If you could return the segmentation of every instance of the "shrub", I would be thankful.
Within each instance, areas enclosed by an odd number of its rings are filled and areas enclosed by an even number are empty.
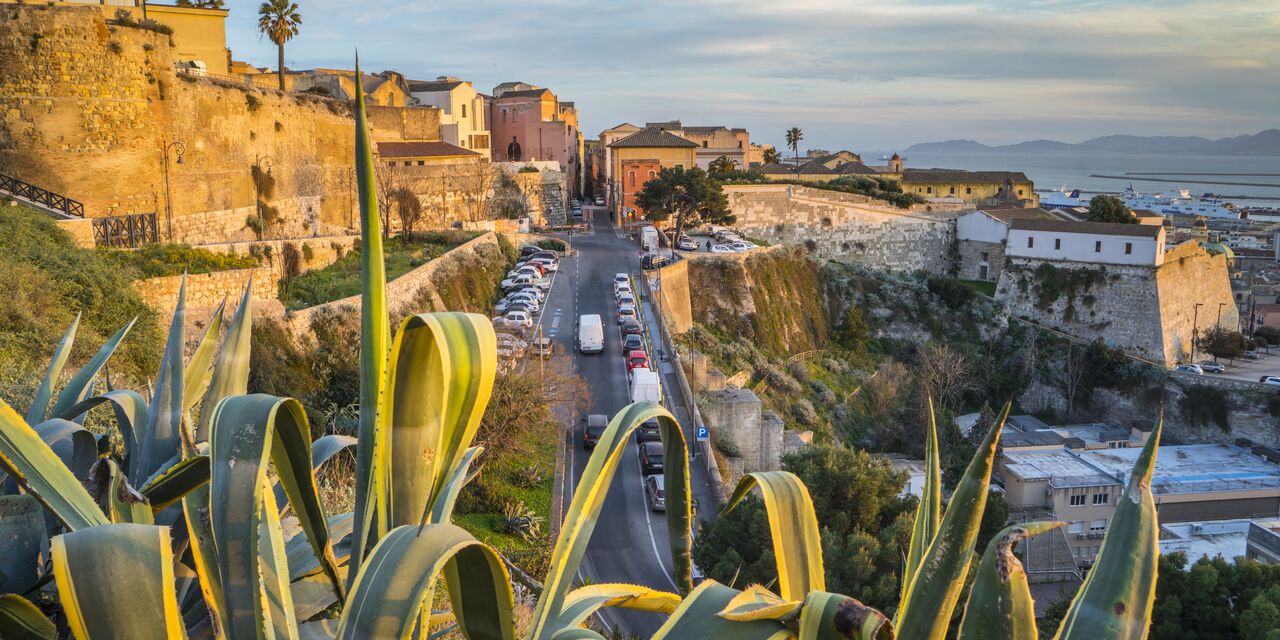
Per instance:
[[[502,515],[495,528],[499,532],[518,536],[528,541],[538,537],[541,531],[540,527],[541,517],[536,515],[522,500],[514,503],[507,502],[503,508]]]
[[[258,97],[251,93],[246,93],[245,96],[246,104],[248,111],[252,113],[257,111],[261,106],[261,102]]]
[[[115,41],[110,41],[107,46],[110,51],[115,54],[121,54],[123,49],[119,43]]]
[[[834,405],[837,401],[837,396],[829,387],[826,383],[820,380],[815,380],[811,383],[813,390],[815,399],[823,406],[830,407]]]
[[[1216,388],[1204,385],[1194,385],[1185,390],[1185,394],[1180,404],[1180,409],[1184,418],[1189,422],[1198,426],[1204,426],[1213,421],[1223,432],[1230,432],[1229,411],[1228,401],[1225,394]]]
[[[540,484],[544,479],[544,475],[539,464],[535,464],[520,467],[512,474],[511,481],[513,485],[522,488],[532,488]]]
[[[954,279],[938,277],[928,277],[927,286],[930,292],[939,297],[947,307],[953,310],[958,310],[964,307],[973,299],[974,293],[973,289]]]
[[[518,173],[538,173],[541,171],[535,167],[531,166],[524,166],[518,170]]]
[[[792,406],[792,414],[799,423],[805,426],[812,426],[818,422],[818,415],[812,403],[807,398],[799,398]]]
[[[95,250],[106,260],[122,268],[136,269],[137,277],[144,278],[190,274],[200,274],[228,270],[249,268],[256,266],[256,261],[246,256],[242,257],[231,253],[218,253],[181,244],[151,244],[136,250],[120,250],[100,247]]]

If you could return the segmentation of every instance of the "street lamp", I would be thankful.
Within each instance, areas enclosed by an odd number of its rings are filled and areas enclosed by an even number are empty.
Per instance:
[[[1228,304],[1224,302],[1220,302],[1219,305],[1217,317],[1217,321],[1216,326],[1221,326],[1221,317],[1223,308]]]
[[[183,159],[185,152],[185,145],[177,140],[166,143],[162,137],[161,141],[163,169],[164,173],[166,196],[166,216],[167,234],[169,242],[173,242],[171,192],[169,174],[169,152],[172,148],[176,155],[176,164],[183,164]]]
[[[255,208],[258,221],[259,234],[259,238],[262,239],[266,237],[266,229],[262,214],[262,199],[259,184],[262,173],[262,165],[265,161],[266,165],[267,176],[271,175],[274,160],[270,155],[260,156],[255,154],[254,173],[252,177],[255,193]]]

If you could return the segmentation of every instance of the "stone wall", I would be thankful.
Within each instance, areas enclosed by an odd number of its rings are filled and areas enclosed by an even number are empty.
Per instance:
[[[970,240],[959,240],[957,244],[958,271],[957,276],[962,279],[975,280],[997,281],[1005,261],[1005,244],[1001,242],[986,242]],[[988,268],[984,275],[981,268],[984,264]]]
[[[201,274],[186,275],[186,307],[194,314],[214,309],[225,300],[228,314],[236,308],[251,274],[253,278],[252,299],[257,303],[261,302],[278,307],[276,281],[268,268],[248,268]],[[176,307],[183,276],[177,275],[135,280],[133,285],[145,302],[161,316],[162,326],[166,326]]]
[[[1231,288],[1225,255],[1210,253],[1194,242],[1187,242],[1167,251],[1163,263],[1156,269],[1156,282],[1159,299],[1161,331],[1166,362],[1179,359],[1191,350],[1193,331],[1203,332],[1217,324],[1235,331],[1240,325],[1238,311]]]
[[[265,267],[269,269],[274,283],[284,278],[284,261],[285,245],[291,244],[303,255],[303,262],[300,266],[302,271],[324,268],[334,263],[345,254],[359,246],[359,237],[352,235],[336,235],[309,237],[229,242],[205,244],[201,248],[212,252],[259,256],[265,258]],[[306,258],[307,252],[311,254],[310,260]]]
[[[805,245],[818,257],[890,271],[913,271],[922,269],[937,273],[953,270],[954,212],[938,212],[938,205],[919,206],[910,210],[899,209],[870,197],[793,185],[743,185],[724,188],[731,208],[737,219],[735,226],[747,235],[774,243]]]
[[[658,297],[659,307],[668,328],[674,334],[680,334],[688,331],[693,324],[688,267],[690,263],[686,260],[680,260],[657,270],[657,280],[659,284]]]
[[[779,459],[783,449],[783,421],[771,412],[762,411],[761,401],[752,391],[744,389],[726,389],[705,394],[699,404],[699,409],[705,423],[717,439],[717,446],[728,458],[740,460],[741,470],[748,472],[778,470],[780,463]],[[736,482],[736,478],[726,478],[726,485],[733,486]]]

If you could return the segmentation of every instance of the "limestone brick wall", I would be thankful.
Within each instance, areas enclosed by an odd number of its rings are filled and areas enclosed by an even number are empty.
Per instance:
[[[1211,254],[1194,242],[1187,242],[1167,252],[1164,261],[1156,271],[1156,281],[1159,299],[1163,347],[1166,359],[1177,360],[1191,350],[1194,329],[1203,332],[1220,322],[1223,327],[1236,330],[1239,326],[1239,315],[1231,289],[1225,255]]]
[[[93,227],[92,221],[88,219],[73,219],[69,220],[57,220],[55,224],[70,235],[79,247],[91,248],[95,246]]]
[[[1005,260],[1005,244],[1001,243],[974,241],[970,240],[960,240],[956,243],[958,256],[958,276],[963,279],[997,281]],[[985,263],[988,268],[984,278],[980,267]],[[982,259],[985,252],[986,260]]]
[[[309,237],[229,242],[200,245],[201,248],[218,253],[230,253],[240,255],[267,255],[265,268],[270,269],[273,279],[278,282],[283,276],[285,244],[293,244],[303,255],[302,271],[324,268],[335,262],[344,255],[359,246],[359,237],[351,235],[334,235]],[[308,248],[311,255],[309,260],[305,258]]]
[[[657,282],[659,283],[658,297],[661,312],[670,331],[674,334],[680,334],[688,331],[693,325],[688,268],[688,261],[680,260],[658,270]]]
[[[212,310],[225,299],[230,311],[237,305],[251,274],[253,278],[253,288],[252,297],[255,302],[276,302],[276,281],[268,268],[248,268],[186,276],[186,304],[188,309],[194,311]],[[143,279],[134,281],[133,285],[146,303],[160,314],[166,324],[176,306],[183,276],[178,275]]]
[[[954,216],[951,212],[943,213],[924,211],[922,207],[911,210],[899,209],[864,196],[791,185],[747,185],[725,187],[731,209],[737,219],[735,226],[748,235],[774,243],[805,245],[818,257],[892,271],[913,271],[922,269],[937,273],[951,271],[954,236]]]

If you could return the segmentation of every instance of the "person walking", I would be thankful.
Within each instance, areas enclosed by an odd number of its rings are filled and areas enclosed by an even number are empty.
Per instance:
[[[706,248],[707,246],[707,251],[710,252],[712,246],[712,242],[709,238],[707,241]]]

